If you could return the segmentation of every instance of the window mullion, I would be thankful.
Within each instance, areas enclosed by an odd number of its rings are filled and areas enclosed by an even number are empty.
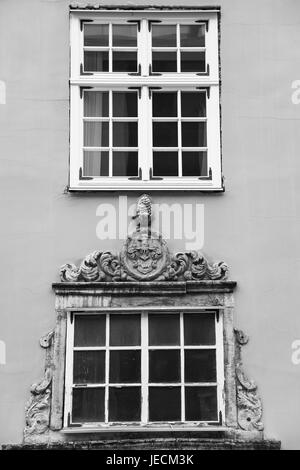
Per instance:
[[[113,127],[112,116],[113,110],[112,112],[113,100],[112,95],[113,91],[109,89],[109,177],[113,177],[113,153],[112,149],[113,145]]]
[[[110,21],[109,26],[109,72],[112,72],[113,70],[113,62],[112,45],[112,24]]]
[[[148,389],[148,313],[142,311],[141,316],[141,389],[142,401],[141,416],[141,420],[142,424],[148,423],[148,398],[149,394]]]
[[[177,90],[177,106],[178,126],[178,176],[182,178],[182,135],[181,116],[181,90]]]
[[[179,22],[176,26],[176,32],[177,50],[177,72],[181,72],[181,60],[180,43],[180,25]]]
[[[185,368],[184,359],[184,314],[182,311],[180,314],[180,342],[181,370],[181,421],[184,422],[185,420],[185,399],[184,372]]]
[[[109,406],[109,345],[110,325],[110,315],[106,313],[106,343],[105,364],[105,422],[107,425],[109,418],[108,408]]]
[[[149,104],[148,87],[144,85],[141,89],[141,97],[139,100],[139,122],[138,126],[139,132],[139,166],[142,171],[142,180],[149,180],[149,151],[150,141],[149,136],[150,118],[149,114],[150,110]]]
[[[139,63],[141,66],[141,75],[144,76],[148,76],[149,72],[150,57],[149,52],[150,44],[148,26],[148,22],[146,19],[142,19],[144,20],[141,20],[141,25],[140,32],[138,32],[138,59]]]

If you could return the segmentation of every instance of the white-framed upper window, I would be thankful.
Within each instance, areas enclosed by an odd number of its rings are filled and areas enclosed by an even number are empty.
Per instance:
[[[66,361],[64,425],[66,429],[73,427],[103,427],[107,428],[125,425],[154,427],[165,424],[173,427],[203,425],[221,425],[224,418],[224,373],[222,315],[220,310],[186,310],[182,309],[160,310],[130,309],[120,310],[108,309],[104,311],[69,312],[67,331],[67,350]]]
[[[71,102],[70,135],[70,190],[142,189],[157,190],[183,189],[188,190],[222,190],[219,95],[219,67],[218,12],[214,11],[138,11],[71,11],[71,65],[70,92]]]

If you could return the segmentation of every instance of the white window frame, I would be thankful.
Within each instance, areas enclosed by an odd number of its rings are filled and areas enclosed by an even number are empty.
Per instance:
[[[70,16],[71,69],[70,80],[70,168],[69,189],[78,191],[139,190],[147,191],[156,190],[176,190],[223,191],[221,160],[219,86],[219,67],[218,10],[183,10],[155,11],[151,10],[113,11],[72,10]],[[102,177],[84,178],[80,177],[80,168],[83,168],[82,115],[83,103],[81,88],[90,87],[100,90],[125,90],[129,87],[138,87],[141,91],[141,99],[139,99],[139,166],[141,170],[140,179],[134,179],[126,177]],[[207,93],[207,133],[208,165],[209,175],[205,178],[176,176],[159,179],[151,178],[150,171],[152,167],[152,147],[151,122],[152,118],[151,95],[148,90],[152,87],[161,87],[168,90],[194,91],[198,89],[205,89]],[[138,63],[141,67],[141,75],[134,75],[126,73],[108,72],[82,74],[81,65],[83,61],[83,29],[84,20],[107,24],[109,22],[125,24],[127,20],[140,22],[140,30],[138,34]],[[203,20],[207,26],[206,39],[206,62],[209,66],[206,73],[201,74],[193,73],[164,73],[160,75],[149,75],[149,66],[151,62],[151,33],[149,29],[149,21],[158,20],[164,24],[189,24]]]
[[[210,424],[220,428],[226,420],[225,413],[224,378],[223,310],[214,307],[200,308],[189,307],[183,308],[173,307],[163,308],[143,308],[139,307],[131,308],[123,308],[73,309],[67,313],[66,367],[65,375],[64,422],[64,428],[66,432],[74,430],[74,425],[81,432],[95,430],[128,430],[129,426],[132,430],[151,429],[159,429],[163,428],[175,430],[188,429],[195,430],[195,427],[202,427]],[[136,349],[141,350],[141,384],[126,384],[126,386],[137,386],[141,387],[142,406],[141,411],[141,422],[137,423],[126,422],[122,423],[109,423],[108,418],[109,354],[106,353],[106,360],[105,384],[98,384],[98,386],[105,387],[105,416],[106,422],[96,423],[72,423],[73,358],[74,345],[74,315],[106,315],[106,346],[97,348],[92,347],[82,348],[74,348],[81,350],[102,350],[106,351],[113,350],[132,350]],[[180,349],[181,361],[181,383],[169,383],[155,384],[155,386],[181,386],[181,416],[182,422],[148,422],[148,353],[149,349],[168,349]],[[184,386],[193,386],[193,384],[184,384],[184,368],[183,364],[184,351],[188,349],[216,349],[216,363],[217,381],[213,383],[201,384],[201,386],[217,386],[218,417],[222,417],[220,423],[205,421],[184,421],[185,411]],[[214,346],[185,346],[183,335],[183,314],[210,312],[215,312],[215,330],[216,342]],[[108,342],[109,332],[107,328],[109,324],[108,319],[109,315],[118,314],[141,314],[141,346],[109,347]],[[148,346],[148,314],[180,313],[180,345],[172,347],[162,346]],[[96,387],[97,383],[91,386]],[[109,384],[115,386],[119,384]]]

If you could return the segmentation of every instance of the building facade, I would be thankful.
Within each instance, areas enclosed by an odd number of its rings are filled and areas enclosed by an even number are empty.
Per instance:
[[[2,0],[0,7],[1,38],[0,107],[2,246],[2,280],[0,346],[0,444],[78,446],[82,440],[96,446],[108,439],[121,447],[144,448],[154,437],[158,446],[173,446],[175,437],[183,448],[222,448],[226,445],[243,448],[279,448],[298,449],[300,340],[297,287],[299,278],[297,181],[300,168],[297,157],[299,102],[298,18],[300,6],[292,0],[281,0],[198,2],[137,2],[77,3],[29,0],[23,2]]]

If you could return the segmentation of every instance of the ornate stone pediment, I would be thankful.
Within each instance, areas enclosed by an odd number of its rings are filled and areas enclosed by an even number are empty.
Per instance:
[[[170,254],[167,244],[161,235],[151,230],[151,200],[147,195],[143,195],[137,202],[137,215],[138,223],[136,229],[126,240],[120,254],[115,254],[108,252],[96,251],[86,257],[78,267],[73,264],[66,264],[61,267],[60,272],[62,282],[84,282],[119,281],[155,281],[223,280],[227,278],[228,266],[223,262],[210,264],[201,253],[194,251]]]

